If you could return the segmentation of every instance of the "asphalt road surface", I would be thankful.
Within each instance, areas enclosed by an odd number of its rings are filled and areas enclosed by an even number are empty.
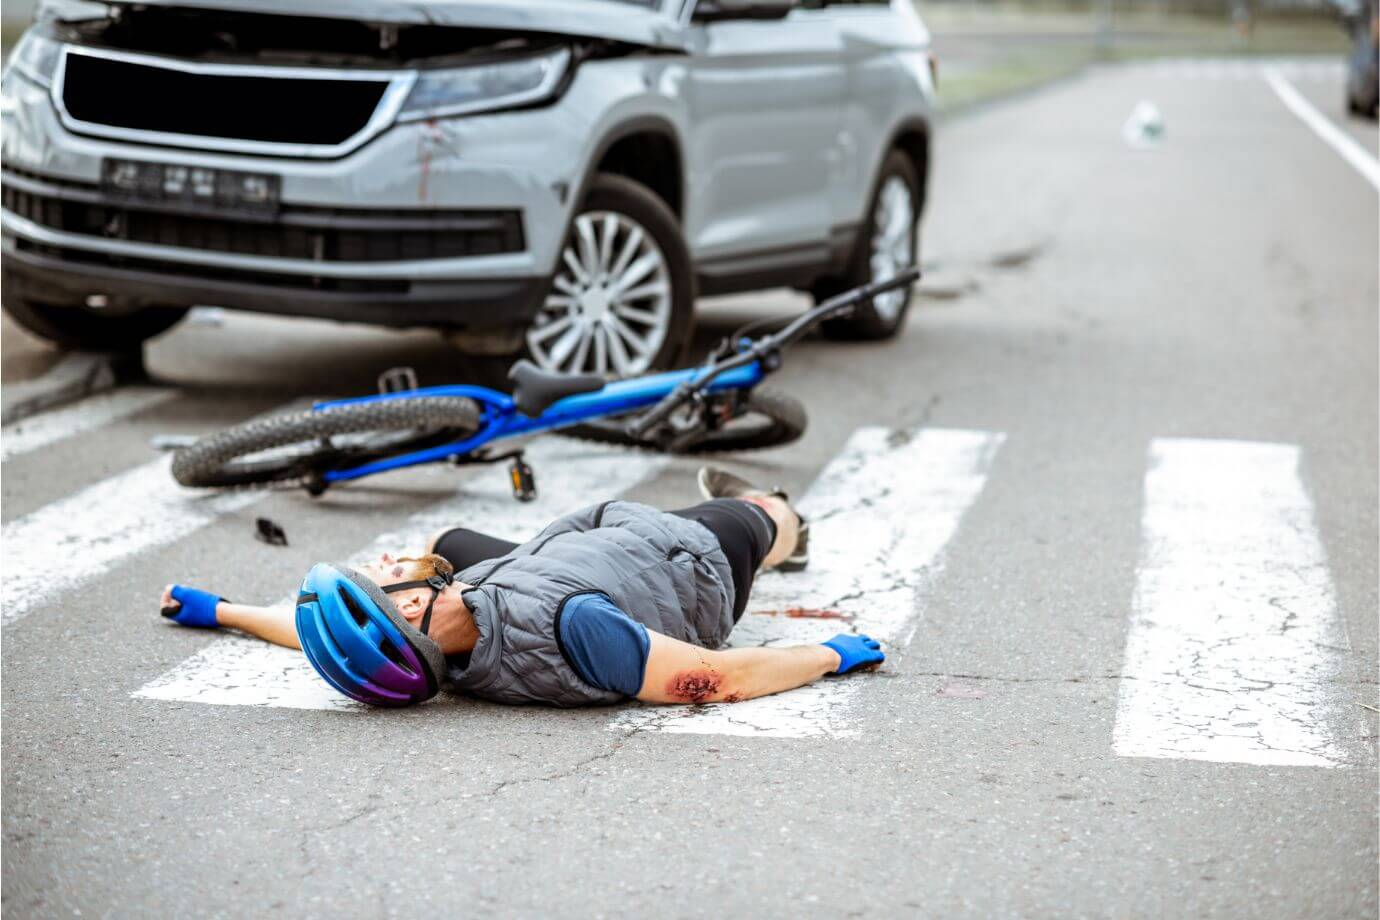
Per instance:
[[[866,626],[890,640],[886,668],[740,709],[551,711],[449,699],[405,712],[356,709],[307,681],[295,656],[161,622],[155,600],[163,583],[181,579],[253,603],[284,599],[313,560],[350,557],[446,516],[521,537],[541,514],[618,495],[670,506],[693,501],[693,461],[624,456],[549,437],[534,460],[544,497],[535,509],[506,499],[502,470],[433,468],[388,475],[314,501],[294,493],[208,499],[178,493],[147,443],[154,433],[200,433],[314,394],[361,392],[383,366],[412,363],[429,383],[455,379],[461,365],[434,337],[204,313],[148,348],[148,365],[165,390],[134,389],[4,431],[3,877],[6,916],[553,916],[1376,916],[1377,188],[1284,104],[1255,64],[1150,64],[1102,70],[944,124],[923,238],[931,279],[903,338],[884,346],[804,342],[777,381],[809,403],[812,429],[798,445],[731,462],[734,469],[789,488],[823,515],[811,573],[767,577],[741,628],[745,641],[785,641]],[[1343,123],[1339,67],[1285,62],[1277,70],[1330,120]],[[706,337],[751,314],[797,310],[800,300],[776,295],[705,305]],[[1121,123],[1142,98],[1163,111],[1166,136],[1154,149],[1127,148]],[[839,621],[769,616],[791,602],[837,605]],[[286,549],[252,539],[260,514],[286,528]],[[1375,156],[1375,127],[1342,126]],[[851,601],[828,592],[840,582],[862,585]]]

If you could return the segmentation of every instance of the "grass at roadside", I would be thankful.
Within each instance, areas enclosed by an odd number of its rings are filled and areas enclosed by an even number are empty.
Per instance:
[[[1095,12],[999,5],[972,6],[938,3],[921,5],[921,12],[932,32],[939,61],[939,94],[941,111],[952,112],[982,101],[1032,88],[1073,73],[1092,63],[1167,57],[1216,57],[1260,55],[1345,54],[1349,43],[1339,23],[1327,16],[1258,19],[1245,36],[1224,18],[1119,11],[1105,32]]]
[[[945,74],[941,58],[938,99],[940,112],[950,113],[987,100],[999,98],[1024,90],[1034,88],[1075,73],[1094,59],[1091,54],[1066,51],[1058,54],[1012,54],[978,67],[951,75]]]

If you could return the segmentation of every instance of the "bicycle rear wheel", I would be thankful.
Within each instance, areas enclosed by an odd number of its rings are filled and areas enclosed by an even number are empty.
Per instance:
[[[679,453],[706,453],[764,449],[790,443],[802,436],[807,426],[807,414],[803,405],[791,396],[765,387],[759,387],[749,394],[742,414],[722,427],[704,432],[693,441],[678,448]],[[659,445],[652,440],[635,438],[626,433],[623,419],[615,418],[584,423],[561,430],[562,434],[591,441],[660,450]]]
[[[354,466],[458,440],[479,429],[479,409],[472,400],[461,397],[415,397],[339,406],[316,411],[303,411],[255,420],[201,439],[176,453],[171,469],[176,480],[187,487],[226,487],[315,482],[328,470]]]

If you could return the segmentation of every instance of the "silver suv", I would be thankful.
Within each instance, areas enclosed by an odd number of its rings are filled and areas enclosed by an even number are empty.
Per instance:
[[[677,362],[690,336],[695,297],[787,285],[823,296],[914,263],[928,168],[933,85],[928,35],[909,0],[313,0],[48,1],[12,55],[3,88],[3,307],[27,329],[69,348],[128,349],[174,325],[192,304],[401,327],[436,327],[472,355],[527,355],[547,370],[631,375]],[[909,298],[897,291],[828,329],[838,337],[884,339],[901,328]]]

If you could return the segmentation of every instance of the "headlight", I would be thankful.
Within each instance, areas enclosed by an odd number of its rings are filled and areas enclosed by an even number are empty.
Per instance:
[[[8,70],[21,74],[36,83],[45,87],[49,86],[58,63],[62,47],[61,43],[30,30],[23,35],[11,54]]]
[[[420,72],[414,85],[398,116],[398,120],[407,121],[495,110],[541,101],[551,96],[569,67],[571,56],[569,48],[562,47],[536,56],[459,68]]]

